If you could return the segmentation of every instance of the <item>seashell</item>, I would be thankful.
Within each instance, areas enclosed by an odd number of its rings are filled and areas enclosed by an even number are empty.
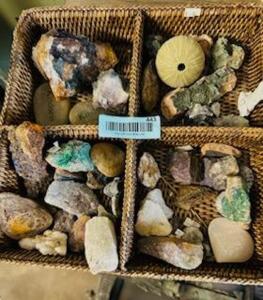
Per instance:
[[[145,186],[151,188],[155,188],[155,187],[161,176],[159,168],[157,163],[154,158],[150,153],[146,152],[144,152],[140,159],[139,165],[138,168],[138,177],[141,183]]]
[[[121,175],[121,174],[124,170],[125,164],[125,154],[122,149],[115,145],[110,143],[102,142],[103,143],[98,143],[93,146],[91,150],[91,158],[93,163],[100,173],[107,177],[115,177]]]
[[[201,75],[204,69],[205,63],[205,55],[201,47],[197,41],[193,38],[189,36],[177,36],[170,39],[163,44],[159,50],[156,57],[156,66],[158,74],[161,80],[166,84],[171,87],[176,88],[188,86],[194,83]]]

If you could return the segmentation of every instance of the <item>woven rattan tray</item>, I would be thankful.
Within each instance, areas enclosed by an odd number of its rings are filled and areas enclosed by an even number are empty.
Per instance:
[[[251,284],[263,284],[263,145],[263,129],[253,127],[248,129],[180,127],[163,127],[161,141],[152,142],[122,141],[126,146],[126,163],[122,217],[119,236],[120,267],[114,274],[164,279],[172,279],[208,281],[235,282]],[[167,146],[189,144],[199,146],[207,142],[221,142],[233,145],[243,150],[247,159],[255,174],[256,182],[251,195],[253,221],[251,229],[251,233],[255,241],[255,255],[247,264],[226,264],[204,263],[195,271],[184,271],[151,258],[137,254],[135,249],[136,239],[134,232],[134,224],[139,202],[142,197],[136,176],[136,170],[138,157],[143,147],[150,148],[158,161],[162,162]],[[263,66],[261,8],[254,5],[197,5],[203,9],[199,18],[184,18],[186,5],[181,4],[173,7],[147,7],[106,9],[98,8],[55,8],[33,9],[24,12],[20,18],[14,36],[11,59],[11,69],[9,75],[6,97],[0,121],[2,125],[0,144],[0,191],[8,191],[21,192],[18,178],[13,169],[8,149],[7,130],[13,130],[13,126],[5,126],[19,124],[25,120],[32,120],[32,94],[35,87],[40,82],[40,77],[31,60],[32,47],[38,39],[41,33],[53,28],[61,28],[77,34],[84,34],[93,40],[102,40],[112,44],[120,58],[120,63],[117,70],[130,81],[130,98],[128,116],[140,114],[140,96],[141,66],[144,60],[143,47],[143,33],[159,33],[169,37],[175,34],[200,34],[204,32],[213,36],[225,35],[246,45],[249,56],[238,76],[239,80],[237,89],[223,99],[223,112],[235,112],[235,102],[240,89],[254,89],[262,78]],[[56,267],[88,270],[84,256],[70,254],[65,258],[49,257],[15,248],[0,248],[0,260],[18,263],[25,263],[47,265]],[[98,139],[96,126],[66,126],[46,127],[47,140],[75,138],[92,141]],[[216,215],[209,199],[197,208],[198,214],[207,222]],[[251,126],[263,126],[263,104],[258,106],[251,116]],[[169,186],[162,186],[165,197],[169,192]],[[169,205],[173,208],[173,198],[166,197]],[[182,212],[174,208],[175,214],[182,217]],[[160,168],[165,168],[163,163]]]

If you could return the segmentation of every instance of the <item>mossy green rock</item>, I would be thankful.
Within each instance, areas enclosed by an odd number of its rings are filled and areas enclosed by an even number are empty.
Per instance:
[[[86,172],[94,170],[94,166],[90,156],[90,151],[91,147],[89,143],[76,140],[72,140],[62,145],[56,145],[50,149],[49,148],[49,153],[46,158],[47,162],[53,167],[58,168],[71,172]]]

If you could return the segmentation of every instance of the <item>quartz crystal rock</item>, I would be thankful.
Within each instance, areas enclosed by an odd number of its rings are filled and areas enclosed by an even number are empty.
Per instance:
[[[165,261],[177,267],[188,270],[196,269],[202,262],[203,258],[203,246],[200,244],[195,244],[189,243],[185,241],[174,236],[170,236],[168,237],[151,237],[143,238],[138,241],[138,248],[140,252],[150,255]]]
[[[119,177],[115,177],[113,180],[104,187],[103,192],[105,195],[111,198],[111,207],[113,215],[117,217],[120,215],[119,198],[120,191],[119,190],[118,185],[120,181],[120,179]]]
[[[254,243],[249,233],[245,230],[237,223],[224,218],[216,218],[210,222],[208,229],[209,238],[215,258],[218,263],[239,263],[244,262],[250,259],[253,254],[254,250]]]
[[[157,163],[154,158],[150,153],[146,152],[144,152],[140,159],[138,169],[138,177],[141,183],[145,186],[149,188],[155,188],[155,187],[161,176],[159,168]]]
[[[56,145],[47,151],[49,152],[46,158],[46,160],[51,166],[65,170],[71,172],[85,172],[93,170],[94,166],[90,156],[90,151],[91,147],[89,143],[77,140],[71,140],[68,142],[60,145]]]
[[[230,155],[238,158],[239,157],[242,155],[241,151],[229,145],[217,143],[206,143],[208,144],[204,144],[201,148],[201,152],[203,156],[219,157],[227,155]]]
[[[69,243],[70,249],[74,252],[82,252],[84,249],[85,229],[85,226],[87,222],[91,219],[89,216],[85,215],[81,215],[74,223],[71,230],[69,237]]]
[[[99,172],[103,175],[107,177],[115,177],[120,175],[123,173],[125,166],[125,154],[123,150],[119,147],[113,144],[105,142],[101,142],[94,145],[91,150],[91,158],[95,166]]]
[[[124,112],[129,96],[129,94],[124,90],[122,82],[118,74],[112,69],[100,73],[96,82],[93,83],[93,104],[94,108],[102,108],[108,111],[117,112],[115,113],[120,113]]]
[[[168,220],[167,214],[168,214],[167,207],[165,212],[157,199],[157,201],[148,200],[146,196],[138,213],[137,220],[135,225],[135,229],[138,234],[142,236],[149,236],[153,235],[158,236],[166,236],[170,234],[172,230],[172,227]]]
[[[20,239],[26,237],[32,236],[42,232],[49,227],[52,223],[52,216],[44,209],[35,202],[29,199],[21,197],[15,194],[11,193],[0,193],[0,224],[1,228],[6,235],[13,239]]]
[[[246,224],[251,223],[250,210],[251,205],[250,204],[249,197],[244,187],[243,182],[241,177],[237,176],[227,177],[227,186],[226,191],[222,192],[218,197],[216,201],[216,205],[217,209],[221,215],[230,220]]]
[[[16,172],[23,178],[27,193],[29,197],[36,198],[44,194],[46,190],[51,178],[47,171],[47,163],[43,159],[42,153],[45,142],[44,133],[43,127],[29,122],[24,122],[14,130],[9,131],[10,149],[12,154],[12,158]]]
[[[47,191],[45,198],[45,202],[58,208],[62,209],[72,215],[79,216],[83,214],[92,215],[96,214],[99,203],[95,194],[85,184],[79,183],[72,181],[53,181],[50,185]]]
[[[95,80],[101,71],[105,71],[115,66],[118,61],[115,53],[109,44],[101,43],[94,43],[84,36],[76,36],[61,30],[52,30],[41,35],[41,38],[33,49],[33,59],[38,69],[45,78],[49,80],[51,88],[56,99],[75,96],[77,92],[83,88],[87,83]]]
[[[212,49],[211,56],[212,54],[212,63],[214,70],[216,70],[223,67],[228,67],[232,68],[236,70],[240,68],[243,62],[245,57],[245,53],[242,47],[230,43],[226,38],[222,37],[217,40]]]
[[[235,73],[232,69],[228,68],[221,68],[216,71],[210,75],[204,77],[200,79],[188,88],[182,88],[176,89],[166,94],[162,100],[161,105],[162,114],[168,121],[186,112],[187,110],[192,108],[195,104],[206,105],[210,105],[214,102],[219,101],[222,96],[231,91],[235,88],[237,79]]]
[[[214,126],[221,127],[248,127],[249,125],[249,121],[245,118],[244,117],[231,114],[230,115],[226,115],[221,117],[214,120]]]
[[[28,250],[32,250],[37,249],[43,255],[56,255],[65,256],[67,252],[67,235],[61,232],[57,231],[46,230],[43,234],[44,235],[38,235],[32,238],[24,238],[19,241],[19,246],[24,249]]]
[[[108,272],[116,270],[118,266],[118,261],[117,244],[116,235],[113,223],[109,218],[100,216],[102,217],[95,217],[90,220],[86,223],[85,234],[85,253],[86,259],[90,269],[91,273],[96,274],[102,272]]]
[[[200,183],[202,184],[212,188],[215,190],[220,191],[224,190],[226,188],[226,184],[227,176],[233,175],[237,175],[239,172],[239,167],[236,159],[232,156],[224,156],[226,157],[210,159],[208,158],[204,158],[205,174],[204,180]]]

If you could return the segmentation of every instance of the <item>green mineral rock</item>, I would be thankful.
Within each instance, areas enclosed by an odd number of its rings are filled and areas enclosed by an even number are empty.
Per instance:
[[[233,221],[248,224],[251,222],[250,211],[250,206],[251,208],[249,197],[243,185],[242,178],[238,176],[227,177],[227,187],[226,191],[221,193],[218,197],[216,201],[216,206],[220,214],[221,214],[226,218]]]
[[[210,105],[215,102],[220,100],[220,98],[226,94],[234,89],[236,84],[237,79],[234,71],[230,68],[222,68],[217,70],[213,73],[211,75],[205,76],[188,88],[182,89],[177,89],[170,92],[162,99],[161,105],[162,113],[165,118],[169,120],[183,113],[187,110],[193,108],[195,104],[206,105]]]
[[[245,55],[243,48],[234,44],[232,44],[225,38],[219,38],[215,44],[212,50],[212,63],[214,70],[216,70],[223,67],[228,67],[232,68],[236,70],[240,68],[243,62]]]
[[[71,172],[86,172],[94,170],[94,166],[90,156],[90,151],[91,147],[89,143],[76,140],[72,140],[62,145],[55,144],[55,146],[48,150],[49,154],[47,155],[46,160],[51,166],[65,170]]]

